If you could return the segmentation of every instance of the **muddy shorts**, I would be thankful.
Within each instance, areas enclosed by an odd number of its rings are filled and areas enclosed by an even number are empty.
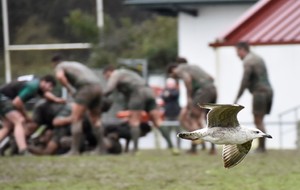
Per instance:
[[[6,114],[11,111],[16,110],[13,105],[11,100],[7,97],[4,95],[0,93],[0,117],[5,117]]]
[[[271,110],[273,98],[273,92],[271,89],[267,89],[269,90],[257,91],[253,92],[253,102],[252,100],[253,111],[252,109],[253,114],[257,114],[262,115],[269,114]]]
[[[206,103],[216,103],[217,97],[217,92],[215,86],[212,84],[205,87],[201,88],[197,90],[193,93],[193,103],[194,105]]]
[[[157,107],[154,94],[151,88],[149,87],[142,87],[133,92],[129,98],[128,103],[128,109],[130,110],[134,110],[138,111],[139,110],[143,110],[147,112],[149,112],[153,110]]]
[[[78,89],[75,95],[74,96],[74,101],[79,104],[85,105],[86,106],[91,110],[99,110],[100,113],[102,94],[101,88],[99,84],[88,84],[90,85],[86,85]]]

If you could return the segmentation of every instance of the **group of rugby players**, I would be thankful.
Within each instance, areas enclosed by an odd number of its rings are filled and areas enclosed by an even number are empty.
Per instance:
[[[168,147],[173,153],[177,153],[170,138],[168,131],[161,127],[163,121],[160,110],[157,105],[153,91],[139,74],[129,69],[119,68],[109,65],[103,68],[103,75],[106,81],[105,89],[100,79],[92,70],[85,65],[74,61],[65,61],[60,55],[56,55],[51,60],[55,68],[54,70],[55,76],[49,75],[27,81],[14,81],[0,86],[0,117],[1,121],[0,136],[1,154],[34,155],[53,155],[57,154],[72,155],[78,155],[86,152],[98,155],[110,153],[119,154],[124,151],[128,152],[130,139],[133,143],[132,153],[137,155],[139,148],[139,138],[152,130],[150,124],[159,130],[166,141]],[[177,119],[184,130],[192,131],[204,127],[206,111],[195,105],[205,103],[215,103],[217,99],[217,93],[213,77],[196,65],[190,64],[183,58],[178,58],[175,63],[168,66],[166,75],[178,81],[180,79],[184,82],[187,94],[187,105],[181,110],[178,118],[172,117],[173,121]],[[244,62],[245,72],[238,95],[235,102],[239,99],[245,89],[249,88],[254,97],[253,109],[255,124],[264,132],[263,116],[270,112],[272,101],[272,90],[267,79],[266,69],[262,59],[249,51],[248,44],[237,44],[237,53]],[[123,95],[126,106],[127,114],[123,122],[108,125],[101,121],[101,114],[109,110],[112,104],[116,102],[109,96],[115,91]],[[66,88],[71,101],[55,96],[52,91],[57,81]],[[30,115],[26,110],[25,103],[37,96],[43,97],[36,104]],[[199,142],[194,141],[189,152],[196,153]],[[124,149],[120,143],[119,138],[126,138],[126,145]],[[259,142],[260,151],[265,152],[265,142]],[[210,153],[215,154],[215,147],[212,143]],[[44,126],[43,131],[39,126]],[[41,131],[38,135],[34,135]]]
[[[119,139],[122,138],[126,139],[126,145],[124,151],[128,151],[129,141],[133,140],[133,148],[132,153],[137,153],[139,148],[138,138],[145,135],[151,130],[148,120],[159,130],[166,141],[169,149],[175,152],[169,133],[161,127],[162,121],[161,111],[158,109],[153,91],[139,74],[131,70],[121,68],[117,69],[113,66],[109,65],[103,69],[103,75],[107,82],[106,88],[102,87],[100,79],[92,70],[83,64],[73,61],[64,61],[61,56],[57,55],[51,59],[55,67],[55,76],[47,75],[43,77],[29,80],[13,81],[0,87],[0,110],[2,125],[0,132],[0,141],[10,137],[10,143],[2,143],[1,154],[7,154],[7,147],[9,147],[10,154],[27,155],[52,155],[57,154],[74,155],[78,155],[86,151],[92,154],[102,154],[111,153],[118,154],[123,151]],[[168,76],[177,78],[180,77],[187,83],[184,73],[193,74],[196,76],[195,81],[199,81],[200,85],[191,87],[194,89],[188,89],[189,96],[188,105],[192,108],[190,100],[194,95],[203,99],[201,93],[197,95],[189,91],[200,87],[205,89],[206,82],[209,90],[211,89],[210,83],[214,89],[212,78],[202,70],[196,66],[191,66],[187,64],[180,64],[179,66],[171,65],[168,69]],[[128,110],[125,121],[115,124],[107,125],[101,122],[101,113],[108,111],[114,101],[110,98],[110,94],[115,90],[122,94],[126,103],[126,109]],[[190,130],[198,128],[197,114],[201,114],[198,109],[185,109],[182,116],[186,122],[191,122],[186,125],[186,129]],[[68,93],[72,98],[72,101],[66,101],[65,99],[55,96],[52,92],[57,80],[61,85],[67,89]],[[25,106],[26,102],[39,95],[42,98],[36,103],[30,116],[27,112]],[[43,130],[39,136],[35,135],[41,125]],[[147,120],[142,119],[147,115]],[[194,81],[193,85],[197,85]]]

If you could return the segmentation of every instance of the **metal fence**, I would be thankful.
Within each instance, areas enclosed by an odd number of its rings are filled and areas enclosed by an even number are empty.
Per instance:
[[[297,133],[297,137],[296,144],[297,149],[299,149],[300,148],[300,144],[299,140],[300,138],[299,121],[299,113],[300,105],[286,110],[282,112],[278,115],[279,119],[279,146],[281,150],[283,146],[283,139],[285,135],[291,132],[293,132]],[[286,125],[294,125],[295,127],[294,129],[290,130],[284,130],[282,127]],[[294,117],[294,119],[290,121],[284,121],[284,118],[289,116],[290,118],[290,116]]]

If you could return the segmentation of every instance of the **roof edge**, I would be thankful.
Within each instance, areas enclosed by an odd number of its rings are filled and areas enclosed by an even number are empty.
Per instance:
[[[298,41],[290,42],[290,41],[288,42],[259,42],[253,43],[249,42],[249,45],[254,46],[272,45],[300,45],[300,42]],[[237,44],[228,43],[224,43],[217,42],[213,43],[210,43],[209,46],[213,48],[225,47],[234,46]]]
[[[257,2],[257,0],[216,0],[205,0],[201,1],[197,0],[188,0],[182,1],[184,0],[163,1],[159,2],[154,2],[150,0],[125,0],[124,4],[126,5],[145,6],[152,6],[171,5],[194,5],[198,4],[203,5],[216,4],[249,4]]]
[[[232,25],[228,31],[227,31],[222,35],[218,37],[216,41],[224,41],[228,35],[229,35],[237,29],[244,23],[248,20],[255,14],[265,7],[268,4],[272,2],[269,0],[262,0],[260,1],[259,1],[253,6],[249,9],[241,16],[239,20],[238,20]]]

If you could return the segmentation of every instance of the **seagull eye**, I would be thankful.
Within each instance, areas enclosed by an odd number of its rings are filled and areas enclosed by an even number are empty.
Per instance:
[[[259,134],[259,131],[254,131],[255,134]]]

